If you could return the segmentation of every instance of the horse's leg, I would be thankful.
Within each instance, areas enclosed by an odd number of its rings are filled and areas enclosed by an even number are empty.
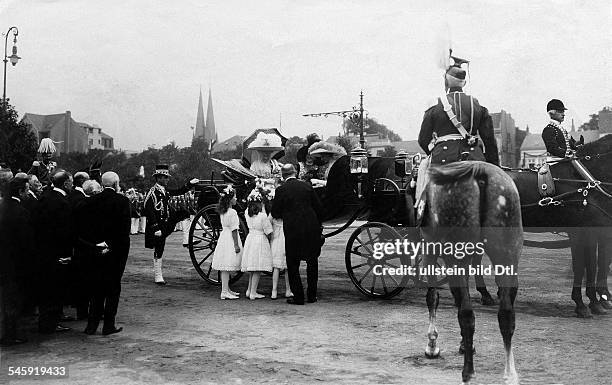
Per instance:
[[[496,302],[488,291],[484,279],[483,275],[481,274],[479,269],[479,273],[474,275],[477,290],[481,295],[481,303],[486,306],[492,306],[496,304]],[[476,269],[482,262],[482,254],[478,254],[473,256],[472,263],[471,265]]]
[[[593,314],[602,315],[607,314],[607,313],[602,305],[598,300],[596,288],[596,278],[598,262],[598,235],[591,232],[587,236],[587,241],[585,245],[586,282],[586,294],[590,301],[589,308]]]
[[[507,384],[518,384],[518,376],[516,371],[512,347],[512,339],[515,328],[515,317],[514,302],[517,294],[518,282],[517,276],[507,275],[500,275],[495,277],[499,288],[500,302],[498,313],[498,321],[504,344],[505,352],[505,362],[504,379]]]
[[[435,325],[437,308],[439,303],[439,294],[434,282],[435,282],[435,276],[428,276],[428,290],[426,296],[426,300],[429,312],[429,325],[427,334],[428,342],[425,351],[426,358],[436,358],[439,356],[440,350],[437,344],[438,332]],[[435,257],[425,256],[424,261],[426,262],[425,266],[431,265],[435,265]]]
[[[583,229],[573,229],[568,231],[570,242],[572,258],[572,266],[574,277],[571,299],[576,303],[575,313],[576,312],[578,318],[591,318],[592,316],[591,312],[582,299],[582,294],[581,290],[585,267],[585,250],[586,236]]]
[[[612,298],[608,288],[607,277],[609,273],[610,252],[612,251],[611,244],[612,239],[607,235],[610,229],[606,227],[598,230],[598,236],[597,271],[596,290],[600,297],[600,302],[603,308],[608,309],[612,309]]]
[[[474,352],[473,347],[473,339],[475,328],[475,318],[470,299],[468,284],[468,275],[463,276],[455,276],[449,277],[449,284],[456,302],[460,304],[457,315],[461,331],[462,340],[464,344],[464,363],[462,373],[462,380],[464,384],[468,384],[474,374],[473,359]]]

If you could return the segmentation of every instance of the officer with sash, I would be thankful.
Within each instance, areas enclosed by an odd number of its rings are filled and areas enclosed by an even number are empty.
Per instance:
[[[446,164],[461,160],[480,160],[499,165],[499,155],[491,117],[487,109],[479,103],[477,99],[463,91],[466,81],[466,71],[460,66],[469,61],[451,56],[455,63],[447,68],[444,78],[446,94],[437,99],[436,103],[426,110],[423,120],[418,140],[419,144],[426,154],[431,155],[431,164]]]
[[[158,165],[153,175],[155,179],[156,183],[149,191],[146,196],[144,204],[144,211],[146,216],[145,239],[145,248],[154,249],[154,269],[155,283],[159,285],[165,285],[162,273],[162,257],[164,250],[166,237],[172,233],[177,223],[190,216],[188,212],[178,211],[172,210],[169,204],[170,196],[183,195],[197,184],[199,180],[195,178],[191,180],[182,187],[177,189],[171,189],[167,188],[170,175],[168,165]]]

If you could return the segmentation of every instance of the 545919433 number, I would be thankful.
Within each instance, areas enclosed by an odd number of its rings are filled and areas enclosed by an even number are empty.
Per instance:
[[[67,376],[68,372],[65,366],[8,366],[8,376],[46,376],[63,377]]]

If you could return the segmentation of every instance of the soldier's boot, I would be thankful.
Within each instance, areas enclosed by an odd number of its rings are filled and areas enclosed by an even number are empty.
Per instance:
[[[162,259],[160,258],[158,259],[154,258],[154,269],[155,283],[158,285],[165,285],[166,283],[164,280],[162,273]]]

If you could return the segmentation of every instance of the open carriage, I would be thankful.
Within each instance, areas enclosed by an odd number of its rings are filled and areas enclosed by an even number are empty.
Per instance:
[[[329,172],[330,176],[325,187],[315,188],[325,208],[324,236],[328,238],[341,233],[356,223],[361,223],[353,231],[346,245],[345,264],[349,277],[358,290],[365,295],[374,298],[390,298],[400,293],[404,287],[421,282],[421,276],[408,274],[395,276],[379,274],[382,268],[399,268],[403,266],[417,267],[420,263],[420,256],[411,257],[405,254],[386,254],[381,259],[374,255],[374,244],[406,239],[414,240],[418,232],[415,227],[414,208],[414,186],[410,182],[416,179],[420,156],[387,158],[361,156],[362,161],[367,160],[367,167],[351,171],[351,156],[345,155],[335,161]],[[255,185],[256,176],[240,161],[235,159],[230,161],[219,161],[226,169],[222,174],[223,180],[210,179],[197,187],[197,213],[192,223],[189,234],[189,253],[195,268],[202,278],[213,284],[220,284],[220,273],[212,268],[212,258],[219,235],[222,229],[219,215],[216,210],[221,190],[231,183],[236,190],[237,200],[236,210],[240,219],[239,233],[244,243],[248,230],[245,219],[246,198]],[[231,274],[230,283],[238,280],[243,273],[238,272]]]

